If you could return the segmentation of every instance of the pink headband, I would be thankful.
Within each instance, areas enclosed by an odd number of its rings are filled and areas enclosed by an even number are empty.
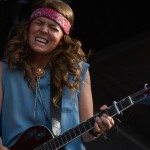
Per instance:
[[[48,8],[39,8],[35,10],[34,10],[30,18],[30,22],[31,21],[37,17],[46,17],[46,18],[54,20],[57,24],[58,23],[65,33],[66,34],[68,35],[70,30],[71,25],[69,21],[62,15],[58,12],[52,9]]]

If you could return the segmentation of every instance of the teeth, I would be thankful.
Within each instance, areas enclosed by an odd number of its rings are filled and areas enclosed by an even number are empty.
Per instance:
[[[39,42],[43,44],[47,44],[48,42],[48,41],[42,38],[36,38],[36,41]]]

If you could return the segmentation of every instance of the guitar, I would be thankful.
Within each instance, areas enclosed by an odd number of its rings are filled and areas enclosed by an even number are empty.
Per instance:
[[[104,112],[99,112],[92,117],[73,128],[56,137],[54,137],[52,133],[49,129],[44,126],[40,125],[36,125],[29,128],[19,137],[15,144],[8,148],[11,150],[59,150],[57,149],[61,150],[65,148],[63,147],[68,143],[85,133],[92,129],[94,127],[95,119],[98,115],[100,117]],[[150,91],[150,87],[145,86],[144,88],[136,93],[125,98],[124,98],[118,102],[114,101],[112,105],[105,110],[105,113],[106,113],[110,116],[114,117],[114,116],[119,114],[123,111],[137,103],[143,100],[144,100],[143,96],[145,97],[149,92]]]

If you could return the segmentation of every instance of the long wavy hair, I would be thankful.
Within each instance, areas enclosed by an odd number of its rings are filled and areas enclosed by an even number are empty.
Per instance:
[[[82,44],[79,40],[71,38],[70,34],[69,36],[64,34],[61,41],[61,44],[57,46],[57,48],[53,51],[50,54],[49,64],[48,65],[52,73],[52,78],[51,82],[52,82],[56,90],[56,93],[53,99],[54,104],[57,105],[62,95],[63,86],[67,86],[72,92],[73,94],[77,89],[78,91],[79,84],[81,80],[80,73],[82,71],[82,67],[81,62],[86,61],[87,61],[88,55],[85,55],[85,54],[82,49]],[[8,62],[8,67],[11,69],[15,68],[13,67],[18,67],[23,69],[24,73],[32,87],[36,88],[35,87],[35,84],[36,80],[33,75],[31,68],[31,62],[30,64],[31,55],[31,51],[32,51],[29,44],[28,43],[28,31],[30,24],[29,22],[21,24],[16,28],[9,33],[11,33],[8,41],[5,48],[5,52],[4,56],[7,58]],[[33,10],[37,8],[45,7],[54,9],[66,17],[66,19],[70,22],[71,26],[73,26],[74,20],[74,14],[70,6],[61,0],[49,0],[51,1],[45,0],[46,1],[40,0],[40,1],[34,5]],[[68,82],[68,74],[70,74],[75,77],[75,81],[72,83]]]

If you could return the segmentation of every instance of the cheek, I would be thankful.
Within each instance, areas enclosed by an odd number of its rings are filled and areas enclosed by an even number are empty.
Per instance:
[[[31,24],[30,28],[29,29],[28,35],[32,36],[30,35],[32,35],[38,30],[37,27]]]
[[[54,37],[54,38],[57,44],[58,43],[61,41],[63,35],[61,34],[56,34]]]
[[[30,33],[28,33],[28,41],[29,45],[31,45],[32,39],[32,37]]]
[[[34,36],[34,29],[30,28],[28,34],[28,41],[31,42],[33,40]]]
[[[59,42],[61,38],[62,37],[52,34],[49,35],[49,40],[52,44],[52,41],[54,45],[57,45]]]
[[[60,41],[60,40],[63,36],[63,32],[61,31],[56,32],[49,30],[49,38],[50,36],[52,40],[53,39],[55,41]]]

